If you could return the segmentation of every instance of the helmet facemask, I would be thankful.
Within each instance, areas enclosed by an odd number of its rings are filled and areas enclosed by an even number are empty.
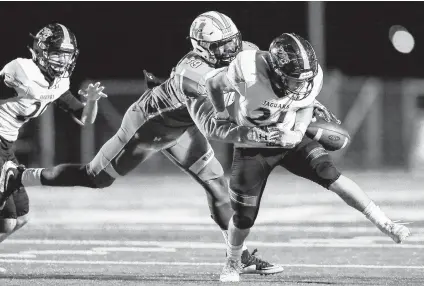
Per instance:
[[[65,43],[59,38],[55,37],[51,31],[51,30],[46,27],[39,32],[36,37],[30,34],[33,39],[34,39],[33,48],[29,48],[31,52],[33,59],[44,73],[51,78],[69,78],[73,71],[74,70],[79,51],[76,46],[76,40],[73,34],[71,35],[72,43]]]
[[[48,55],[47,63],[48,63],[47,67],[48,73],[56,77],[69,77],[73,70],[75,66],[77,56],[75,52],[61,51],[51,51]]]
[[[284,34],[274,40],[270,47],[270,59],[269,61],[272,73],[271,81],[276,88],[284,95],[295,101],[303,100],[310,95],[314,85],[314,79],[318,72],[318,62],[316,58],[315,53],[311,45],[305,40],[294,34]]]
[[[230,37],[222,40],[213,42],[209,42],[198,40],[191,38],[193,40],[197,41],[198,45],[204,49],[209,55],[209,62],[217,68],[225,66],[228,66],[231,62],[237,55],[242,49],[242,41],[241,34],[240,32]]]

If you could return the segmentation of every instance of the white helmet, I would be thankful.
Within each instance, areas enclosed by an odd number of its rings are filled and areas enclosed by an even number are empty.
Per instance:
[[[216,67],[228,65],[242,49],[241,34],[231,19],[224,14],[214,11],[209,11],[198,16],[193,22],[190,28],[190,37],[194,52],[198,54],[210,64]]]

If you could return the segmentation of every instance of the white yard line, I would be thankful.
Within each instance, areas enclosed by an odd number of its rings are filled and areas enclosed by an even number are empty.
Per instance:
[[[106,231],[115,230],[138,231],[193,231],[220,232],[219,227],[211,222],[207,222],[204,224],[155,224],[157,223],[137,224],[88,224],[84,225],[71,223],[64,225],[60,224],[44,225],[39,224],[35,225],[30,225],[27,227],[36,230],[51,229],[58,226],[64,227],[70,230],[99,230]],[[291,226],[285,225],[280,226],[276,225],[255,225],[251,230],[255,232],[271,232],[284,234],[284,232],[333,233],[341,234],[358,233],[365,233],[370,232],[374,234],[380,231],[370,223],[367,223],[371,226],[333,226],[326,224],[322,226],[294,225]],[[424,227],[414,227],[413,223],[408,226],[413,230],[414,238],[418,234],[424,235]]]
[[[98,261],[76,260],[48,260],[26,259],[21,260],[13,259],[0,259],[0,263],[14,263],[37,264],[68,264],[91,265],[132,265],[136,266],[143,265],[151,265],[155,266],[159,265],[166,266],[222,266],[224,263],[204,262],[166,262],[158,261],[154,262],[136,261]],[[394,269],[424,269],[424,266],[416,266],[394,265],[366,265],[344,264],[336,265],[328,264],[330,265],[308,264],[283,264],[281,265],[286,267],[303,268],[351,268]]]
[[[424,244],[396,244],[386,237],[358,237],[350,239],[322,239],[318,238],[298,239],[294,239],[290,242],[271,242],[251,241],[247,242],[249,246],[254,247],[283,248],[393,248],[416,249],[424,249]],[[116,240],[60,240],[48,239],[44,240],[32,239],[11,239],[3,242],[4,244],[35,245],[82,245],[89,246],[144,247],[155,247],[169,249],[224,249],[225,245],[221,242],[200,242],[178,241],[138,241]],[[387,243],[379,243],[375,241],[387,241]]]

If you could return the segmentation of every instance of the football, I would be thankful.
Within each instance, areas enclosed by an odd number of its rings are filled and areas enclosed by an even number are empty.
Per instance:
[[[336,123],[332,122],[328,122],[322,119],[318,119],[314,122],[311,122],[306,131],[306,135],[310,138],[320,143],[326,150],[333,151],[339,150],[345,148],[350,142],[350,137],[347,131],[340,125]]]

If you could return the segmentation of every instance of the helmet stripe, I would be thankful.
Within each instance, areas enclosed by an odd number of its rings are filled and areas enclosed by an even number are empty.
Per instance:
[[[287,34],[295,41],[298,46],[301,53],[301,56],[303,61],[304,69],[309,69],[311,68],[308,56],[306,51],[304,47],[298,39],[293,35],[289,33]]]
[[[203,16],[208,18],[212,20],[213,22],[217,24],[220,30],[224,30],[225,28],[221,22],[217,19],[214,17],[210,15],[203,15]]]
[[[228,28],[230,25],[226,19],[224,15],[218,12],[217,13],[221,19],[225,26],[226,27]]]
[[[64,36],[63,43],[66,44],[71,44],[70,36],[67,28],[61,24],[58,24],[61,28],[63,32]]]
[[[225,35],[227,33],[231,32],[231,26],[226,22],[223,23],[218,19],[211,15],[203,14],[202,16],[206,17],[210,19],[215,23],[217,24],[219,28],[223,33]],[[219,13],[215,12],[219,15],[221,14]],[[222,19],[221,15],[220,18]]]

